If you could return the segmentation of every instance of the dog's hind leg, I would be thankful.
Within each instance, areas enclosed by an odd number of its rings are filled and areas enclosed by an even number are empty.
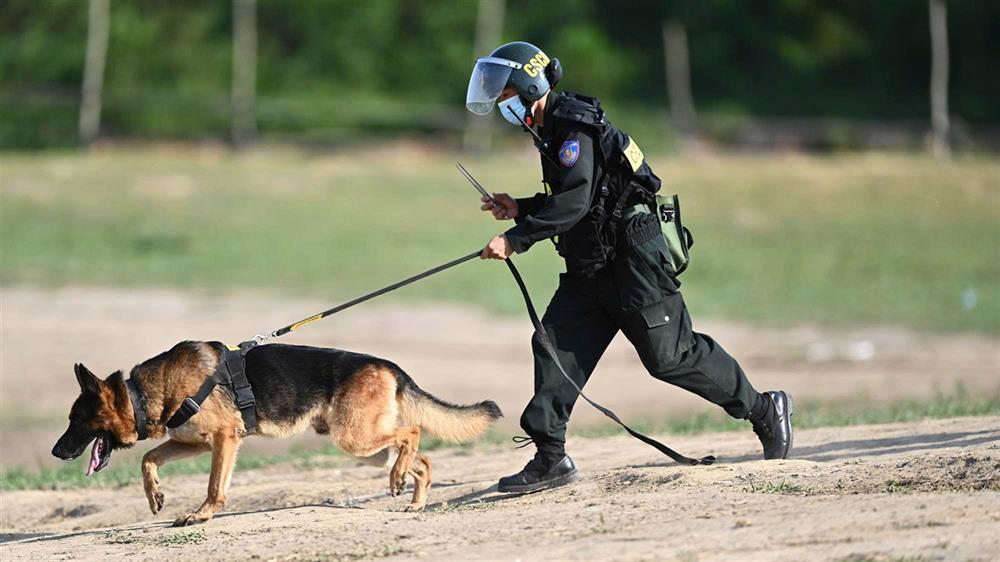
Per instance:
[[[417,453],[421,431],[418,426],[399,427],[395,433],[395,441],[394,446],[399,450],[399,454],[390,472],[390,494],[397,497],[405,487],[405,476],[411,472],[413,461]]]
[[[141,464],[144,490],[151,510],[154,515],[158,513],[164,504],[164,496],[159,489],[158,468],[168,462],[200,454],[211,449],[207,443],[186,443],[171,439],[149,451],[143,455]]]
[[[419,443],[421,431],[417,426],[398,427],[399,413],[397,398],[397,381],[395,373],[390,369],[376,365],[369,365],[360,369],[348,379],[333,400],[334,405],[326,418],[332,439],[344,451],[359,457],[373,456],[389,446],[397,449],[399,454],[390,472],[389,489],[391,495],[396,496],[404,489],[406,476],[410,471]]]
[[[426,455],[416,452],[414,460],[408,473],[413,477],[415,485],[414,493],[411,502],[407,507],[407,510],[414,511],[422,510],[426,504],[429,490],[431,483],[431,461]]]
[[[240,439],[232,428],[228,430],[223,429],[214,434],[212,440],[212,464],[207,498],[196,512],[179,517],[172,525],[176,527],[200,523],[212,518],[215,512],[225,504],[227,491],[230,483],[238,449],[240,444]]]

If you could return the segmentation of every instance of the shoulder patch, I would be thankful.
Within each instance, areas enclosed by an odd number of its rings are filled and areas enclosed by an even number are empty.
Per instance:
[[[644,154],[635,142],[628,136],[628,145],[624,148],[623,152],[631,167],[634,173],[638,171],[644,160]]]
[[[559,159],[561,164],[565,167],[573,167],[579,159],[580,153],[580,148],[579,141],[575,139],[567,139],[562,145],[559,150]]]

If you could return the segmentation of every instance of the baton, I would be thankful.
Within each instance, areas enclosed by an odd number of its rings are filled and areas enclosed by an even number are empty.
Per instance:
[[[482,195],[491,201],[494,205],[498,205],[494,199],[472,175],[467,170],[460,162],[456,164],[456,166],[462,174],[479,192]]]

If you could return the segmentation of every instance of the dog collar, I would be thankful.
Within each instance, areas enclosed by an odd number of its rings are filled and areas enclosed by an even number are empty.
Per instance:
[[[145,401],[134,379],[129,378],[125,383],[134,414],[134,420],[139,442],[145,440],[148,436],[147,419],[145,409]]]

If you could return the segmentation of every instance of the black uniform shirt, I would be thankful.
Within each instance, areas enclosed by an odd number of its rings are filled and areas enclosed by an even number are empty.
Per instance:
[[[551,124],[540,129],[539,134],[549,146],[548,155],[551,159],[542,156],[543,179],[552,194],[538,193],[533,197],[517,199],[518,211],[517,224],[505,233],[515,252],[520,253],[526,252],[534,243],[566,232],[586,216],[592,206],[596,174],[598,166],[595,151],[598,142],[593,133],[583,126],[565,122],[553,123],[552,112],[562,99],[561,94],[553,93],[546,108],[544,122]]]

